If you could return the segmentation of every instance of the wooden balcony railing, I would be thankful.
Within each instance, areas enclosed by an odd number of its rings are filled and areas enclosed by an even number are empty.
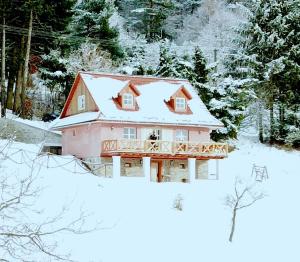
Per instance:
[[[200,143],[196,142],[176,141],[148,140],[133,140],[130,139],[126,140],[106,140],[102,142],[102,154],[117,153],[131,153],[154,154],[159,154],[182,155],[204,156],[207,157],[211,156],[220,157],[226,157],[228,153],[228,145],[224,143]]]

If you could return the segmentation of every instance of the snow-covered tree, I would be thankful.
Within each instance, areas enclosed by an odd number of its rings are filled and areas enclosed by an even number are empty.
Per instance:
[[[202,51],[201,50],[198,46],[197,48],[196,46],[193,59],[194,61],[194,71],[196,79],[195,79],[197,83],[204,83],[208,81],[208,77],[209,71],[207,68],[207,63]]]
[[[173,77],[180,78],[180,73],[177,69],[177,57],[173,54],[170,51],[168,44],[162,44],[160,48],[160,56],[159,65],[157,69],[156,73],[158,76],[167,77]]]
[[[215,80],[215,86],[212,85],[210,88],[210,94],[212,97],[209,103],[208,107],[211,113],[223,122],[224,128],[217,130],[212,133],[212,138],[216,140],[227,138],[237,138],[239,127],[244,118],[244,113],[247,104],[246,101],[249,97],[249,93],[245,87],[249,84],[249,80],[236,80],[231,77],[228,77],[219,82]]]
[[[300,0],[290,1],[277,0],[269,1],[262,0],[256,2],[249,11],[252,11],[249,21],[241,31],[243,49],[234,55],[233,64],[231,69],[235,68],[236,77],[249,77],[258,80],[255,88],[258,99],[263,101],[269,110],[270,114],[270,142],[281,141],[289,133],[286,121],[286,112],[288,107],[293,107],[295,115],[299,109],[293,105],[299,104],[300,60],[300,53],[299,49],[300,41],[300,30],[299,26],[300,20]]]
[[[167,0],[138,0],[134,1],[128,0],[124,0],[117,3],[125,17],[128,17],[127,21],[127,25],[130,30],[137,31],[145,36],[148,42],[152,42],[157,40],[162,39],[168,36],[164,28],[165,21],[171,13],[174,8],[173,1]]]
[[[75,8],[74,13],[72,24],[72,31],[74,36],[79,38],[79,42],[84,42],[87,40],[94,43],[99,45],[103,49],[109,51],[114,58],[119,58],[123,56],[123,52],[118,40],[118,30],[110,25],[110,17],[114,14],[115,10],[113,1],[105,0],[82,0],[77,4]]]
[[[186,15],[183,24],[183,29],[177,36],[176,41],[178,45],[182,45],[190,48],[190,52],[193,52],[194,46],[199,46],[203,52],[209,64],[215,62],[216,59],[220,64],[217,70],[221,71],[223,68],[222,64],[227,54],[233,49],[237,49],[240,47],[233,41],[236,37],[237,33],[234,29],[242,22],[246,20],[243,8],[239,5],[229,5],[221,0],[216,1],[214,0],[203,0],[202,4],[192,14]]]
[[[97,45],[86,42],[81,45],[79,49],[72,51],[68,57],[67,69],[70,74],[75,75],[79,71],[94,71],[103,72],[112,71],[113,69],[111,57],[109,52],[103,50]]]
[[[60,95],[64,95],[66,99],[75,76],[74,72],[69,72],[67,68],[68,66],[68,59],[64,58],[60,50],[53,50],[47,55],[42,55],[42,63],[39,69],[39,73],[37,77],[40,78],[40,86],[46,86],[49,91],[50,95],[51,103],[52,107],[51,111],[59,110],[63,107],[64,99],[60,102],[59,100]]]
[[[160,56],[159,65],[156,71],[156,75],[160,76],[169,77],[173,77],[178,78],[187,79],[194,83],[196,78],[194,70],[194,66],[189,56],[188,55],[180,56],[174,51],[172,51],[170,47],[170,43],[168,41],[161,43],[160,52]]]

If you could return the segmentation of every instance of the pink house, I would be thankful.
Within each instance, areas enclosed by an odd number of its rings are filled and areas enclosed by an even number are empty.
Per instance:
[[[62,130],[62,154],[70,154],[82,159],[92,170],[95,174],[104,176],[117,178],[125,176],[134,176],[157,182],[168,181],[191,181],[197,179],[206,179],[213,175],[218,176],[218,160],[227,156],[228,149],[226,144],[210,141],[210,131],[223,127],[222,123],[211,115],[199,97],[196,91],[188,81],[180,79],[172,79],[138,76],[130,76],[99,73],[79,72],[76,78],[59,119],[54,122],[52,129]]]

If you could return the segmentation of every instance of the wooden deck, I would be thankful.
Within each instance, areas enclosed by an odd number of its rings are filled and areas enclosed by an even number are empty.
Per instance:
[[[106,140],[102,142],[102,156],[119,155],[129,156],[136,157],[149,156],[153,157],[158,156],[165,158],[170,158],[195,157],[201,159],[219,158],[223,158],[227,157],[228,153],[228,145],[224,143],[203,143],[180,141],[180,142],[156,140]]]

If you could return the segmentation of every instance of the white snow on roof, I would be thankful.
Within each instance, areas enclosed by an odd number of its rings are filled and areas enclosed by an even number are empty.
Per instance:
[[[74,115],[60,119],[57,119],[52,122],[50,127],[51,129],[55,129],[59,127],[69,126],[71,125],[83,123],[88,122],[95,120],[97,120],[99,115],[99,112],[86,112],[80,114]]]
[[[98,75],[96,77],[90,74],[81,73],[81,76],[85,84],[89,90],[97,105],[100,111],[98,119],[100,120],[115,121],[128,121],[132,122],[145,123],[149,122],[154,123],[161,123],[178,125],[205,126],[224,126],[221,122],[211,115],[199,97],[195,89],[186,81],[178,81],[176,84],[168,82],[164,80],[152,82],[148,84],[135,85],[141,94],[137,98],[137,102],[139,106],[139,111],[127,111],[118,109],[112,98],[117,97],[119,92],[129,83],[129,80],[125,81],[118,80],[105,76],[102,77]],[[163,100],[168,101],[173,94],[182,86],[186,88],[193,98],[187,102],[193,114],[178,114],[171,111]],[[83,113],[75,116],[76,120],[83,122],[80,116],[84,117],[86,122],[86,117],[87,113]],[[70,116],[57,121],[62,121],[64,126]],[[56,126],[62,126],[62,123],[58,122]],[[69,124],[77,123],[73,120]]]

